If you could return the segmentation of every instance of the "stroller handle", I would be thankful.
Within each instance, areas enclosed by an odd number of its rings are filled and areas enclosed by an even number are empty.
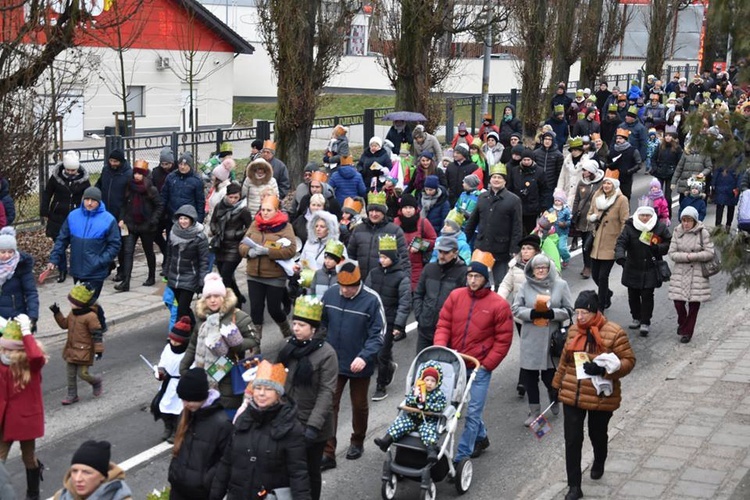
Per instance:
[[[480,368],[481,364],[478,359],[472,356],[462,353],[458,353],[461,357],[465,361],[474,365],[474,369],[476,369]]]

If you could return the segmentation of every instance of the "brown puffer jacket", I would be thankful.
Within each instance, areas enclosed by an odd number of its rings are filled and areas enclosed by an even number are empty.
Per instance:
[[[578,327],[575,323],[569,330],[568,337],[553,382],[553,387],[560,390],[559,400],[564,404],[586,410],[609,411],[614,411],[620,406],[621,394],[619,379],[627,375],[635,367],[636,360],[625,331],[615,323],[607,321],[599,331],[603,342],[603,353],[613,353],[620,359],[621,367],[618,371],[610,375],[604,375],[605,378],[613,381],[613,393],[609,396],[598,395],[590,379],[577,380],[576,369],[572,354],[567,352],[567,347],[572,339],[578,334]],[[593,359],[597,354],[592,353],[589,357]]]
[[[73,309],[66,318],[61,312],[56,312],[54,317],[59,327],[68,330],[67,340],[62,353],[63,360],[68,363],[77,365],[90,366],[94,365],[94,354],[103,353],[103,348],[101,327],[95,307],[90,309]]]
[[[277,278],[286,277],[285,271],[274,261],[290,259],[296,254],[296,238],[291,224],[286,222],[280,230],[276,231],[265,231],[261,232],[258,228],[257,223],[254,221],[245,235],[257,243],[263,245],[267,246],[285,237],[292,244],[279,248],[270,247],[268,255],[263,255],[256,257],[247,259],[246,271],[248,276],[259,278]],[[249,247],[241,243],[239,247],[239,252],[242,257],[246,259],[248,253]]]

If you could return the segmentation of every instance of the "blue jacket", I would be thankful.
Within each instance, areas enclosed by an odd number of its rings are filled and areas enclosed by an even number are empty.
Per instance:
[[[446,217],[450,211],[451,207],[447,195],[447,188],[443,187],[438,188],[440,194],[437,201],[427,213],[422,213],[423,217],[427,218],[437,233],[441,231]],[[421,194],[420,196],[420,206],[421,204]]]
[[[368,378],[373,375],[376,363],[377,354],[383,344],[386,324],[384,309],[379,296],[371,289],[366,286],[362,285],[358,294],[351,299],[344,298],[340,293],[340,287],[337,283],[327,290],[322,299],[324,307],[320,325],[328,331],[326,340],[337,352],[339,367],[339,375],[356,378]],[[357,356],[367,361],[363,370],[356,374],[351,372],[350,365]]]
[[[6,225],[9,226],[13,225],[16,215],[15,205],[13,200],[9,193],[9,183],[7,179],[1,177],[0,182],[0,201],[3,205],[5,209],[6,217]]]
[[[680,203],[679,210],[680,214],[686,207],[690,206],[694,207],[697,211],[699,216],[699,221],[703,221],[706,215],[707,208],[706,197],[702,192],[699,196],[695,197],[688,193],[683,199]]]
[[[205,215],[205,202],[203,181],[196,175],[192,171],[187,174],[183,174],[176,170],[168,175],[161,190],[161,194],[165,207],[170,219],[172,218],[177,210],[184,205],[191,205],[196,209],[197,217],[196,222],[204,223]]]
[[[738,196],[733,191],[739,189],[741,176],[735,168],[720,167],[712,173],[712,186],[714,194],[714,203],[718,205],[731,206],[735,206],[738,201]]]
[[[102,281],[110,274],[110,265],[117,255],[121,245],[120,231],[116,219],[107,210],[103,201],[95,210],[89,211],[83,206],[71,211],[61,228],[50,256],[50,262],[59,267],[65,256],[65,250],[69,245],[71,250],[71,263],[69,271],[74,278],[83,281]]]
[[[126,160],[118,169],[112,169],[107,162],[103,168],[101,175],[95,185],[102,193],[102,201],[109,211],[115,218],[119,218],[122,207],[125,197],[125,190],[129,183],[133,173],[132,169]]]
[[[453,236],[457,239],[458,243],[458,254],[461,259],[465,262],[470,262],[471,258],[472,250],[463,231],[460,230],[458,234]],[[430,262],[437,262],[438,258],[438,251],[434,249],[431,257]],[[436,246],[440,240],[443,236],[441,234],[436,241]]]
[[[627,141],[639,152],[643,161],[647,158],[647,147],[648,137],[647,130],[641,122],[637,118],[634,122],[629,124],[625,121],[619,124],[618,128],[626,129],[630,131],[630,134]]]
[[[352,167],[348,166],[339,166],[334,172],[328,182],[329,186],[334,189],[337,201],[342,205],[347,197],[366,196],[367,190],[361,174]]]
[[[39,316],[39,298],[33,272],[33,267],[34,261],[32,256],[24,252],[19,251],[20,259],[14,272],[3,285],[0,291],[0,317],[10,319],[21,314],[27,314],[32,320],[37,320]]]

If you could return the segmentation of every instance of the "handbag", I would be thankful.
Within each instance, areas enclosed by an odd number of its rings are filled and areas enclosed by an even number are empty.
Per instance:
[[[657,276],[659,283],[669,282],[671,278],[671,270],[668,263],[662,259],[656,259],[655,257],[651,257],[654,262]]]
[[[701,268],[703,278],[708,278],[717,274],[721,271],[721,258],[718,252],[714,249],[713,257],[711,261],[705,262],[701,262]],[[699,233],[701,248],[702,251],[704,248],[703,229]]]
[[[550,345],[550,355],[555,358],[560,358],[564,347],[567,340],[568,332],[568,327],[561,325],[552,333]]]
[[[257,366],[260,361],[260,356],[251,356],[234,362],[230,372],[232,390],[234,395],[243,395],[249,382],[245,376],[244,376],[247,371],[257,367]],[[254,374],[252,378],[254,379]]]

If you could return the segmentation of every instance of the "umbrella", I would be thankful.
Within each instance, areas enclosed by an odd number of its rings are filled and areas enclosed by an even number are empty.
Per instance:
[[[426,117],[422,114],[417,112],[407,111],[395,111],[387,114],[381,119],[384,121],[395,121],[400,120],[404,121],[413,122],[427,121]]]

